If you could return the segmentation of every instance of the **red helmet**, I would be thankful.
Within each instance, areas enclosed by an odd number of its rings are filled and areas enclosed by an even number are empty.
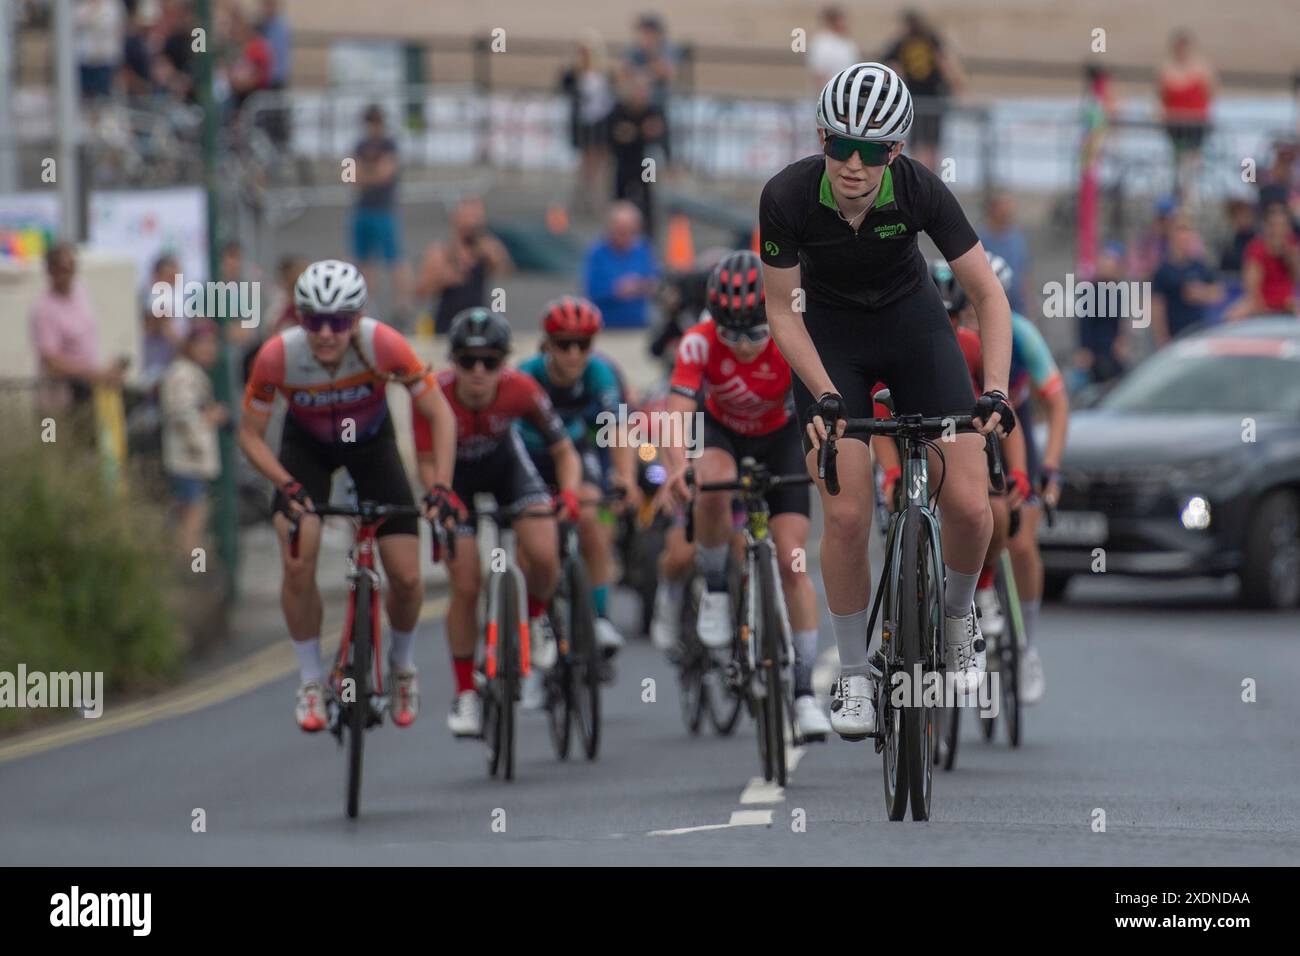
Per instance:
[[[706,307],[716,324],[725,328],[742,330],[766,323],[765,297],[762,278],[762,264],[758,256],[749,249],[731,253],[716,265],[707,283]]]
[[[555,336],[560,335],[587,338],[594,336],[601,328],[603,324],[601,310],[593,303],[584,297],[566,295],[554,300],[545,307],[542,322],[544,332],[548,335]]]

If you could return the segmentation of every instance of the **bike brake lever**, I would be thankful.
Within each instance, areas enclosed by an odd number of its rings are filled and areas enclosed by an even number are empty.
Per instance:
[[[998,436],[994,430],[986,436],[986,454],[991,485],[995,492],[1002,493],[1006,487],[1006,478],[1001,451],[1001,444]]]
[[[827,439],[821,444],[818,454],[818,477],[823,481],[828,494],[834,496],[839,494],[840,489],[837,470],[835,463],[837,451],[833,432],[828,432]]]

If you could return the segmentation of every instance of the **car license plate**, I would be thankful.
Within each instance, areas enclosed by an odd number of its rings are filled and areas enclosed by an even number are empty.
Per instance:
[[[1066,544],[1083,545],[1102,544],[1107,540],[1108,532],[1107,516],[1103,513],[1095,512],[1065,512],[1059,511],[1054,514],[1053,523],[1050,527],[1045,519],[1039,522],[1039,541],[1051,544]]]

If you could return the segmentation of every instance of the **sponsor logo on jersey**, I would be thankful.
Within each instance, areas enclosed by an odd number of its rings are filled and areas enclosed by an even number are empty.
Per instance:
[[[904,223],[895,223],[875,226],[874,231],[878,238],[884,239],[906,234],[907,228]]]
[[[732,359],[726,358],[720,363],[720,370],[723,375],[731,375],[735,370],[735,363]]]
[[[779,248],[778,244],[770,240],[766,240],[763,245],[764,250],[767,255],[772,256],[779,254]]]
[[[293,401],[296,406],[316,408],[352,404],[360,402],[370,397],[373,393],[373,389],[368,383],[337,389],[329,389],[317,391],[298,390],[293,393]]]
[[[680,359],[684,362],[692,364],[702,364],[706,362],[709,354],[709,344],[707,339],[698,332],[691,332],[683,337],[678,350]]]

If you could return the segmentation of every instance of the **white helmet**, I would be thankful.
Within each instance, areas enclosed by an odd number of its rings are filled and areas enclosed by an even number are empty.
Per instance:
[[[893,141],[905,139],[911,128],[913,120],[912,98],[904,82],[892,68],[878,62],[865,62],[855,64],[840,71],[825,85],[818,101],[817,122],[819,127],[831,133],[862,140]]]
[[[294,294],[295,305],[302,314],[351,313],[360,312],[367,302],[367,285],[360,271],[350,263],[330,259],[315,262],[308,266],[299,277],[295,285]]]
[[[1009,263],[1000,255],[985,250],[992,270],[1005,292],[1011,292],[1014,273]]]

